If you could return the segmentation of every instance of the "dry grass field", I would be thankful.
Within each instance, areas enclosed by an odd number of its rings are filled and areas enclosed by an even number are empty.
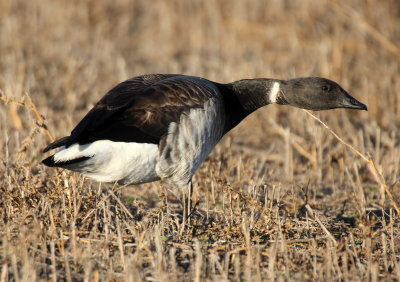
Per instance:
[[[106,0],[59,1],[43,0],[0,0],[0,281],[64,280],[69,281],[185,281],[336,280],[400,280],[400,226],[396,208],[400,201],[400,4],[399,0],[299,1],[271,0],[224,1]],[[291,78],[310,75],[327,77],[338,82],[356,98],[368,105],[369,112],[338,110],[313,113],[348,144],[360,152],[361,156],[340,141],[324,126],[303,110],[274,105],[258,110],[228,134],[213,151],[195,175],[193,200],[196,204],[190,222],[183,228],[179,191],[165,191],[158,182],[132,187],[93,182],[67,170],[45,168],[40,162],[45,156],[40,151],[54,138],[65,136],[103,94],[118,82],[143,73],[180,73],[201,76],[220,82],[257,77]]]

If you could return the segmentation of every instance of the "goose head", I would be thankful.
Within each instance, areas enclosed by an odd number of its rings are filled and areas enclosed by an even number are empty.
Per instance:
[[[319,111],[320,110],[325,110],[339,108],[347,108],[352,109],[367,110],[367,106],[364,104],[358,101],[349,94],[339,85],[333,81],[324,78],[316,77],[306,77],[304,78],[299,78],[287,80],[280,83],[280,92],[278,95],[282,104],[288,104],[295,107],[306,109]]]

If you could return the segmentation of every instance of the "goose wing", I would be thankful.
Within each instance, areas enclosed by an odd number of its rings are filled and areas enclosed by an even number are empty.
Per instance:
[[[72,131],[70,136],[64,137],[47,146],[44,152],[64,145],[68,146],[75,143],[84,144],[105,139],[117,142],[130,142],[158,144],[162,136],[168,132],[170,122],[179,122],[181,115],[193,108],[202,107],[205,102],[216,94],[217,89],[213,83],[205,79],[181,75],[173,75],[155,74],[141,76],[130,79],[119,84],[109,91],[85,116]]]

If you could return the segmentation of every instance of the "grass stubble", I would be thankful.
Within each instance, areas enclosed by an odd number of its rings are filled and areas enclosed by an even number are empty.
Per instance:
[[[279,1],[240,1],[227,6],[226,2],[156,1],[150,6],[144,1],[93,2],[13,1],[2,0],[0,4],[0,96],[0,171],[0,280],[30,281],[37,280],[95,281],[102,280],[219,280],[357,280],[400,279],[398,203],[400,119],[399,45],[400,39],[399,4],[395,1],[305,1],[290,4]],[[113,84],[134,75],[153,72],[186,73],[223,81],[257,76],[282,78],[307,75],[319,75],[335,79],[370,108],[368,113],[339,110],[315,114],[285,107],[270,106],[256,112],[225,137],[200,168],[194,179],[192,220],[182,229],[182,209],[177,191],[164,191],[157,182],[133,187],[96,183],[68,171],[46,169],[40,164],[42,148],[56,136],[64,136],[99,97]]]

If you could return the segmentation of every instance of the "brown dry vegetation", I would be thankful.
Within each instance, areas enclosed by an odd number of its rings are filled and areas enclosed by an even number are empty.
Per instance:
[[[400,200],[399,183],[400,143],[400,2],[396,0],[306,1],[255,0],[241,1],[123,1],[100,1],[0,0],[0,263],[0,280],[132,280],[256,280],[274,279],[295,280],[391,280],[400,278],[400,243],[399,220],[393,208]],[[117,82],[142,73],[180,73],[202,76],[221,82],[254,77],[286,78],[312,75],[328,77],[337,81],[355,97],[369,106],[369,112],[338,110],[316,113],[335,132],[365,155],[372,158],[394,198],[389,199],[366,162],[343,144],[304,111],[282,106],[268,106],[254,113],[225,137],[195,174],[193,199],[197,204],[190,223],[182,230],[182,208],[171,191],[167,191],[169,204],[166,208],[158,183],[129,187],[96,183],[69,172],[45,168],[39,161],[44,157],[40,150],[51,141],[46,126],[53,137],[65,136],[96,101]],[[44,123],[32,106],[45,118]]]

